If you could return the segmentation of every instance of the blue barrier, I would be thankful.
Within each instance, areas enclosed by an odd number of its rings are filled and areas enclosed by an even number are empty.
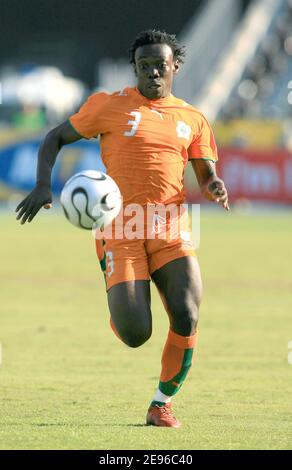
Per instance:
[[[42,140],[37,139],[20,142],[0,148],[0,184],[13,190],[30,191],[33,187],[35,183],[38,150]],[[92,169],[105,171],[105,168],[101,160],[100,155],[99,145],[97,141],[93,142],[82,140],[73,144],[63,147],[57,159],[52,176],[52,192],[59,193],[67,179],[76,173],[88,169]]]

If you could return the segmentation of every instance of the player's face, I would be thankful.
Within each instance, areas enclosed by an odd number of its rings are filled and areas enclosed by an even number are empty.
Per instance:
[[[135,70],[138,80],[137,87],[142,94],[149,99],[158,99],[168,96],[171,92],[173,78],[173,74],[177,72],[179,68],[178,62],[173,60],[173,53],[171,47],[165,44],[151,44],[137,48],[135,55]]]

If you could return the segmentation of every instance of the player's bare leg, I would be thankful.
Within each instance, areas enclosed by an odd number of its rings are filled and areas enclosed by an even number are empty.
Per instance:
[[[191,336],[196,330],[198,321],[199,311],[202,295],[202,282],[199,264],[197,258],[192,256],[181,257],[168,263],[161,268],[157,270],[152,274],[152,278],[160,294],[168,314],[170,322],[170,328],[176,333],[183,336]]]
[[[111,321],[112,327],[115,332],[124,343],[131,347],[138,347],[147,341],[150,337],[152,333],[152,318],[150,305],[151,301],[150,290],[150,282],[146,280],[136,280],[132,281],[122,282],[111,287],[108,292],[108,303],[111,315]]]
[[[197,259],[190,256],[188,256],[171,261],[158,270],[153,273],[152,277],[159,291],[169,317],[170,324],[170,328],[162,357],[162,369],[160,379],[159,386],[147,414],[147,423],[159,426],[178,427],[181,425],[173,415],[171,411],[171,399],[179,390],[187,375],[192,363],[193,350],[196,344],[197,338],[197,328],[199,308],[202,292],[202,285],[200,271]]]

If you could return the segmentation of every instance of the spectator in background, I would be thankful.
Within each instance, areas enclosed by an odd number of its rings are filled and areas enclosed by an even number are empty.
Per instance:
[[[21,110],[13,115],[12,120],[12,124],[15,128],[23,130],[32,131],[37,131],[43,129],[47,123],[46,116],[44,110],[40,107],[39,107],[34,104],[24,104]]]

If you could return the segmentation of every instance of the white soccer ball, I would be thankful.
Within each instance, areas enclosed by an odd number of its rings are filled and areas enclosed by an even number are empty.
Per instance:
[[[110,176],[100,171],[88,170],[73,175],[66,183],[61,193],[60,200],[62,206],[66,217],[71,223],[77,227],[90,230],[94,227],[102,229],[109,225],[118,214],[121,207],[121,196],[120,191],[116,183]]]

